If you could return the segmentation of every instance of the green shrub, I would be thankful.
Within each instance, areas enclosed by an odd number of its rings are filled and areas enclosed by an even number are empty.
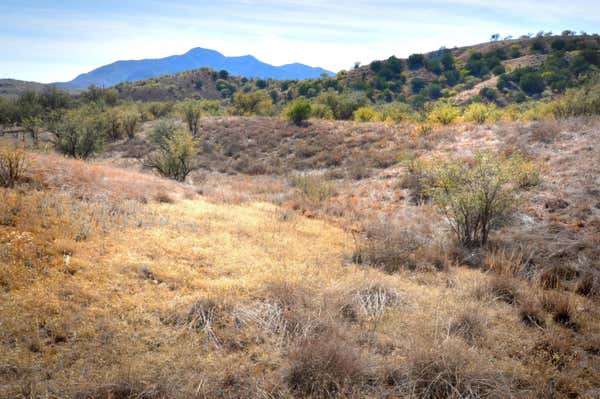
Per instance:
[[[288,105],[284,111],[284,115],[286,119],[292,122],[297,125],[300,125],[310,117],[312,109],[311,104],[309,101],[303,98],[299,98]]]
[[[200,119],[202,111],[200,102],[196,100],[187,100],[180,104],[180,109],[188,126],[189,131],[191,132],[192,136],[196,137],[198,135]]]
[[[141,120],[140,115],[138,112],[131,110],[122,113],[122,122],[121,120],[123,130],[127,136],[130,140],[135,138],[135,135],[138,127]]]
[[[353,119],[358,122],[368,122],[381,121],[383,118],[381,113],[372,107],[365,106],[357,109],[353,114]]]
[[[175,121],[168,119],[160,119],[152,129],[150,133],[150,140],[155,144],[162,146],[170,139],[172,138],[178,127]]]
[[[57,150],[65,155],[77,158],[85,159],[98,152],[102,149],[104,141],[106,126],[105,122],[97,108],[91,106],[87,106],[76,110],[69,111],[61,121],[57,124],[54,132],[55,136],[54,144]]]
[[[273,100],[265,90],[258,90],[253,92],[247,93],[239,92],[234,95],[233,102],[233,113],[236,115],[249,116],[253,115],[266,116],[273,114]]]
[[[518,163],[511,159],[502,158],[486,153],[477,153],[472,160],[452,160],[438,163],[433,169],[427,190],[448,220],[452,229],[460,243],[467,247],[481,246],[486,244],[490,231],[514,205],[517,185],[516,180]]]
[[[564,118],[578,116],[585,116],[600,115],[600,75],[595,77],[584,87],[576,89],[569,89],[563,97],[554,101],[550,105],[551,113],[557,118]]]
[[[334,118],[333,112],[327,105],[316,103],[315,103],[311,105],[311,116],[316,119],[329,120],[333,120]]]
[[[456,120],[460,114],[460,109],[449,104],[439,104],[430,111],[428,115],[428,120],[431,122],[446,125],[450,124]]]
[[[478,124],[482,124],[491,119],[496,109],[495,105],[486,106],[485,104],[478,103],[474,103],[467,108],[464,113],[464,120],[468,122],[473,122]]]
[[[185,131],[176,131],[171,138],[166,139],[160,149],[149,156],[144,163],[145,166],[155,170],[161,175],[179,181],[184,181],[189,174],[198,167],[196,161],[197,150],[191,134]]]

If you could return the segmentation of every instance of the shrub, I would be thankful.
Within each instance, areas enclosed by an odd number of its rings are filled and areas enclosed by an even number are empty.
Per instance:
[[[316,103],[311,105],[311,115],[313,118],[325,120],[332,120],[334,119],[334,115],[332,110],[327,106],[323,104],[320,104]]]
[[[253,115],[266,116],[273,114],[273,104],[272,99],[265,90],[258,90],[253,92],[247,93],[239,92],[234,95],[233,102],[233,113],[236,115],[249,116]]]
[[[459,315],[451,320],[448,326],[448,330],[449,334],[460,336],[468,343],[471,344],[478,338],[484,335],[484,323],[479,309],[475,308],[468,308],[460,313]]]
[[[353,119],[358,122],[371,122],[378,121],[382,120],[382,114],[375,109],[371,107],[362,107],[353,112]]]
[[[524,324],[528,326],[539,327],[541,328],[545,326],[545,319],[544,315],[537,302],[535,302],[532,300],[527,300],[520,304],[519,309],[519,316],[521,320]]]
[[[36,143],[39,141],[39,134],[42,127],[42,120],[38,117],[25,117],[22,122],[23,127],[30,135],[33,142]]]
[[[584,87],[577,89],[569,89],[563,97],[554,101],[550,104],[552,113],[557,118],[564,118],[578,116],[591,116],[600,114],[600,75],[597,75]]]
[[[547,292],[542,298],[542,307],[551,314],[554,322],[570,329],[577,330],[579,326],[576,320],[576,311],[575,307],[567,294],[551,292]]]
[[[200,103],[196,100],[186,100],[185,102],[181,103],[180,108],[186,122],[189,130],[193,137],[197,137],[199,130],[199,125],[201,114],[201,110]]]
[[[166,141],[172,138],[177,129],[177,125],[176,122],[170,119],[160,119],[152,129],[150,133],[150,140],[154,143],[160,146],[165,145]]]
[[[303,176],[296,176],[291,179],[291,185],[297,189],[303,197],[311,201],[320,203],[327,199],[335,194],[335,188],[332,184],[314,176],[305,175]]]
[[[529,95],[535,95],[539,94],[543,92],[545,88],[545,84],[543,79],[541,75],[537,73],[526,73],[522,75],[519,81],[519,85],[522,90]]]
[[[189,174],[198,167],[195,160],[197,152],[196,146],[190,133],[181,131],[176,131],[171,138],[166,139],[158,151],[150,155],[145,161],[145,166],[156,170],[160,175],[180,181],[184,181]]]
[[[106,131],[106,137],[111,141],[115,141],[121,139],[123,135],[122,117],[120,111],[116,108],[111,108],[106,112],[104,116]]]
[[[428,116],[428,120],[434,123],[439,123],[445,125],[452,123],[460,114],[460,109],[449,104],[442,104],[436,106],[429,112]]]
[[[311,104],[307,99],[301,98],[292,102],[288,105],[284,111],[285,118],[297,125],[301,125],[305,121],[311,116]]]
[[[507,386],[504,375],[489,368],[487,361],[476,356],[474,352],[457,342],[451,340],[437,345],[418,345],[409,356],[403,378],[405,393],[404,397],[411,397],[428,399],[457,398],[511,397],[510,392],[502,392]]]
[[[21,180],[27,168],[27,155],[23,148],[17,147],[18,148],[2,147],[0,150],[0,186],[5,187],[12,187],[20,180]]]
[[[415,253],[422,245],[422,240],[416,232],[398,222],[386,220],[378,220],[366,225],[362,235],[355,237],[355,248],[352,257],[353,261],[358,264],[366,264],[375,267],[380,268],[388,273],[393,273],[403,269],[416,269],[417,265]]]
[[[491,118],[493,114],[496,109],[495,105],[486,106],[486,105],[479,103],[474,103],[469,106],[465,111],[464,116],[464,120],[468,122],[473,122],[479,124],[483,124]]]
[[[127,136],[130,140],[135,138],[135,134],[140,122],[140,116],[138,112],[134,111],[126,111],[122,116],[122,127]]]
[[[367,380],[366,364],[359,351],[348,341],[334,332],[326,331],[326,336],[317,336],[299,342],[289,355],[291,365],[285,376],[286,381],[291,390],[302,397],[325,398],[344,396],[352,386],[359,386]]]
[[[96,108],[90,107],[85,107],[78,110],[71,111],[65,115],[62,121],[57,124],[54,134],[56,138],[54,142],[57,150],[62,153],[71,157],[85,159],[97,152],[101,150],[104,141],[105,123]]]
[[[451,228],[459,242],[467,247],[481,246],[486,244],[490,231],[513,206],[515,199],[515,162],[486,153],[477,153],[472,160],[453,160],[436,164],[432,173],[434,178],[430,179],[428,191],[449,222]]]

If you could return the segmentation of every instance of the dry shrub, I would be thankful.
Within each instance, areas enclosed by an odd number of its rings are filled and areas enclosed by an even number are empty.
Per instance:
[[[485,270],[490,271],[498,275],[510,277],[527,277],[531,264],[531,254],[529,254],[521,248],[514,248],[510,250],[506,248],[499,248],[484,252],[482,263]]]
[[[523,301],[519,306],[519,318],[525,325],[535,327],[543,328],[545,325],[545,317],[543,311],[540,306],[538,302],[532,299],[528,299]]]
[[[351,259],[358,264],[366,264],[383,270],[388,273],[393,273],[405,269],[413,270],[417,269],[419,265],[415,253],[425,244],[426,240],[419,232],[404,224],[397,220],[393,221],[387,220],[376,220],[367,224],[362,235],[355,237],[355,249]]]
[[[420,204],[428,201],[430,197],[427,191],[427,183],[431,178],[428,164],[424,161],[420,159],[409,159],[405,164],[406,172],[399,182],[399,187],[410,190],[411,194],[410,202],[414,204]]]
[[[541,303],[544,310],[551,314],[554,322],[570,329],[577,330],[579,329],[579,324],[577,321],[576,308],[567,293],[548,292],[542,296]]]
[[[530,141],[535,142],[539,142],[547,144],[550,144],[554,142],[561,132],[561,126],[558,121],[548,120],[543,121],[535,122],[531,125],[531,132]]]
[[[492,369],[489,362],[459,342],[453,340],[449,340],[439,345],[415,345],[415,350],[410,354],[404,371],[405,377],[400,389],[408,397],[415,397],[427,399],[454,398],[501,398],[510,396],[510,392],[506,391],[508,386],[506,379],[500,372]]]
[[[504,302],[508,304],[512,304],[516,303],[518,296],[518,287],[516,282],[513,278],[506,276],[494,276],[475,289],[475,297],[479,299],[488,298],[495,300]]]
[[[449,322],[448,329],[449,334],[462,337],[468,344],[472,344],[477,339],[485,335],[485,330],[484,326],[485,324],[480,308],[472,306],[467,308],[461,312]]]
[[[593,270],[588,270],[582,274],[578,281],[575,288],[575,292],[581,295],[589,297],[600,297],[600,272]]]
[[[159,386],[145,386],[139,383],[123,382],[109,384],[77,393],[74,396],[75,399],[165,399],[173,397],[167,393],[164,389]]]
[[[339,313],[343,319],[352,322],[356,322],[362,317],[372,320],[379,320],[384,316],[388,308],[402,304],[402,299],[401,294],[395,288],[388,285],[377,282],[365,284],[361,288],[351,291],[348,295],[343,295],[339,305]]]
[[[221,342],[215,331],[224,327],[227,322],[230,311],[229,306],[223,301],[218,301],[213,299],[201,298],[192,303],[189,307],[187,311],[175,310],[161,316],[161,321],[166,325],[184,326],[192,330],[204,333],[212,343],[219,347]]]
[[[0,150],[0,186],[5,187],[12,187],[23,178],[28,165],[28,157],[24,149],[19,147],[15,148],[5,147],[3,146]]]
[[[154,200],[160,203],[164,203],[171,204],[175,202],[175,200],[166,192],[159,192],[155,195]]]
[[[290,366],[285,375],[285,380],[291,391],[302,397],[326,398],[351,395],[352,392],[356,392],[369,378],[368,366],[365,358],[354,344],[341,334],[336,328],[326,328],[322,334],[318,334],[300,342],[289,352]]]
[[[539,273],[538,278],[538,282],[541,287],[545,289],[556,289],[562,286],[566,282],[575,280],[579,275],[578,270],[572,266],[561,262],[554,264],[543,269]]]

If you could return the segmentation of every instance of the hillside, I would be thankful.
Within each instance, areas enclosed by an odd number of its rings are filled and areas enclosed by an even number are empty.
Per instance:
[[[41,92],[46,89],[51,87],[51,85],[47,85],[35,82],[31,82],[12,79],[0,79],[0,96],[11,97],[17,97],[23,93],[29,91]]]
[[[158,178],[141,169],[137,150],[153,146],[146,138],[154,123],[145,124],[137,138],[113,143],[99,160],[88,162],[32,152],[25,178],[14,188],[1,188],[2,200],[0,291],[0,397],[144,398],[261,397],[516,397],[593,397],[600,388],[599,254],[600,221],[599,170],[600,121],[596,118],[574,118],[563,121],[445,126],[425,135],[412,134],[416,126],[317,121],[302,129],[270,118],[220,118],[203,119],[203,166],[186,185]],[[434,203],[414,203],[411,164],[396,159],[458,158],[486,149],[495,153],[523,152],[539,172],[539,182],[520,192],[513,212],[494,230],[490,247],[467,251],[455,245]],[[262,169],[241,169],[243,164],[261,164]],[[376,263],[364,260],[374,252]]]
[[[176,55],[158,59],[152,59],[120,61],[100,67],[92,71],[80,75],[70,82],[56,83],[57,86],[73,89],[85,89],[91,85],[103,87],[109,87],[120,83],[135,81],[206,67],[215,70],[224,70],[233,75],[250,78],[295,79],[317,78],[323,74],[331,75],[332,73],[321,68],[310,67],[299,63],[275,66],[264,63],[249,55],[236,57],[227,57],[216,51],[202,48],[195,48],[182,55]]]
[[[566,88],[580,86],[589,74],[600,70],[600,37],[596,35],[580,36],[548,36],[491,42],[470,46],[413,55],[407,59],[392,57],[347,71],[342,71],[334,77],[321,79],[289,80],[261,80],[221,77],[215,72],[195,70],[116,86],[123,98],[147,101],[204,97],[229,102],[237,91],[250,92],[260,90],[267,90],[275,102],[284,103],[301,96],[314,100],[327,91],[365,98],[363,102],[379,105],[394,102],[407,103],[416,109],[421,109],[429,102],[453,100],[462,105],[473,101],[494,103],[503,106],[532,100],[547,99],[565,92]]]

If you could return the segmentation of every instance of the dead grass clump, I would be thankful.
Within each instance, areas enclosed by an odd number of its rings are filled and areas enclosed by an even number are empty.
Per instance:
[[[583,296],[592,297],[600,297],[600,273],[592,270],[588,270],[587,272],[583,273],[577,282],[575,288],[575,292]]]
[[[21,148],[12,148],[3,146],[0,150],[0,186],[5,187],[12,187],[23,178],[28,165],[28,157],[26,152]]]
[[[530,142],[540,142],[546,144],[550,144],[554,142],[557,138],[561,132],[561,126],[558,121],[547,120],[543,121],[532,123],[531,130]]]
[[[384,316],[388,308],[396,306],[402,303],[402,298],[400,293],[395,288],[376,282],[364,285],[364,287],[353,291],[343,300],[339,307],[339,312],[344,320],[352,322],[358,322],[360,317],[372,320],[379,320]]]
[[[573,303],[567,294],[554,292],[547,292],[542,298],[542,306],[544,310],[551,314],[554,322],[565,327],[574,330],[579,330],[579,325],[577,321],[576,309]]]
[[[531,299],[522,302],[519,306],[519,317],[522,322],[526,325],[532,327],[537,327],[541,328],[545,327],[545,317],[543,311],[540,306],[539,303]]]
[[[579,275],[579,271],[572,266],[562,263],[558,263],[545,268],[539,273],[538,282],[541,287],[545,289],[556,289],[562,286],[566,282],[575,280]]]
[[[516,303],[518,296],[518,288],[517,284],[513,278],[505,276],[494,276],[490,279],[475,289],[475,297],[479,299],[488,298],[492,299],[492,300],[504,302],[508,304],[512,304]]]
[[[164,389],[159,386],[153,386],[147,387],[140,384],[135,384],[128,382],[121,382],[119,383],[109,384],[85,391],[79,392],[74,395],[74,399],[167,399],[171,397]]]
[[[182,326],[186,327],[192,330],[204,333],[216,346],[219,346],[221,341],[217,335],[216,330],[225,326],[229,313],[229,306],[222,301],[205,298],[201,298],[192,303],[189,307],[187,311],[172,311],[161,317],[161,321],[165,324],[169,325]]]
[[[448,332],[449,334],[462,337],[468,344],[473,344],[477,339],[482,337],[485,333],[484,320],[481,314],[481,309],[474,307],[469,307],[463,311],[456,317],[451,320],[448,326]]]
[[[367,363],[364,357],[354,345],[334,329],[327,329],[326,334],[314,336],[306,340],[299,341],[289,354],[290,366],[285,375],[285,381],[292,392],[303,397],[308,396],[316,398],[327,398],[341,396],[347,396],[356,391],[369,379],[369,372]]]
[[[154,200],[159,203],[163,203],[170,204],[174,203],[175,201],[171,196],[171,195],[166,192],[159,192],[154,196]]]
[[[415,231],[397,221],[382,220],[378,220],[366,225],[364,234],[355,238],[356,246],[351,259],[358,264],[366,264],[383,270],[388,273],[392,273],[397,272],[403,269],[415,270],[418,266],[417,259],[414,253],[421,248],[423,244],[423,238]]]
[[[509,397],[511,392],[506,392],[507,388],[506,379],[501,373],[492,369],[487,361],[479,357],[475,353],[459,343],[451,340],[433,347],[426,345],[418,345],[410,355],[405,370],[405,381],[400,390],[408,397],[415,397],[427,399],[454,398],[492,398]]]

